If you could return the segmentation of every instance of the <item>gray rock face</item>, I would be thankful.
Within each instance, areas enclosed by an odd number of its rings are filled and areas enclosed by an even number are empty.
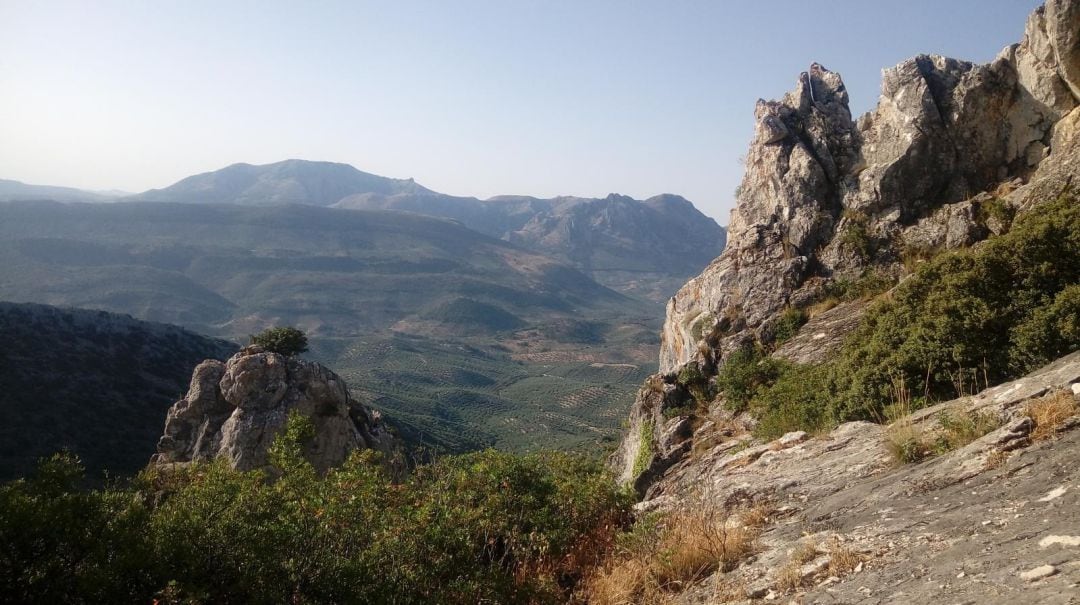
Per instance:
[[[341,464],[353,450],[367,448],[381,451],[390,459],[396,458],[398,443],[382,424],[379,414],[353,401],[343,380],[334,373],[319,364],[262,351],[257,347],[248,347],[224,363],[210,359],[195,368],[187,395],[172,406],[167,417],[164,433],[159,442],[152,464],[185,463],[225,458],[233,468],[241,471],[267,467],[267,452],[275,437],[284,427],[289,413],[295,410],[312,420],[316,436],[304,454],[320,473]]]
[[[878,108],[854,122],[850,115],[847,92],[839,75],[815,63],[797,78],[795,89],[780,101],[759,101],[755,109],[756,132],[747,155],[747,168],[730,221],[728,246],[724,253],[669,301],[660,355],[660,373],[670,373],[692,360],[714,365],[727,352],[753,336],[783,307],[812,297],[806,280],[861,272],[869,266],[896,265],[900,255],[896,242],[933,247],[958,247],[984,239],[990,232],[971,197],[1017,178],[1027,181],[1050,156],[1066,154],[1064,135],[1054,128],[1078,105],[1070,74],[1080,73],[1080,55],[1077,51],[1079,2],[1055,1],[1031,15],[1023,42],[1005,49],[991,64],[979,65],[938,56],[918,56],[885,71]]]
[[[777,602],[898,603],[1014,603],[1019,594],[1024,602],[1073,603],[1076,582],[1080,581],[1080,538],[1075,530],[1080,522],[1080,490],[1073,489],[1080,477],[1075,460],[1080,448],[1080,415],[1063,419],[1054,438],[1033,440],[1029,404],[1045,394],[1068,393],[1080,383],[1080,353],[1073,353],[1019,380],[919,411],[910,418],[911,425],[928,436],[943,427],[943,413],[971,412],[999,417],[1001,427],[965,445],[915,464],[897,464],[888,451],[888,426],[852,421],[822,436],[788,435],[765,445],[752,442],[736,453],[719,445],[671,466],[636,508],[643,511],[669,511],[686,502],[733,503],[767,503],[772,521],[755,548],[755,556],[737,569],[706,579],[676,602],[707,603],[711,587],[728,583],[747,586],[757,597],[772,591],[778,596],[785,593],[780,577],[796,546],[808,543],[823,551],[840,542],[863,563],[847,572],[804,569],[804,583],[792,595]]]
[[[931,55],[918,56],[885,71],[878,107],[855,121],[850,115],[847,92],[839,75],[817,64],[798,76],[794,90],[779,101],[758,101],[755,110],[756,130],[746,157],[746,171],[732,212],[726,251],[668,301],[659,357],[659,373],[669,379],[688,363],[697,363],[709,376],[732,351],[753,340],[769,343],[781,311],[790,306],[804,306],[820,296],[822,286],[839,278],[855,278],[870,269],[889,275],[901,275],[905,253],[969,246],[1007,228],[987,207],[1004,203],[1009,211],[1026,212],[1038,203],[1052,199],[1068,184],[1080,159],[1080,97],[1077,93],[1080,71],[1080,0],[1052,0],[1029,17],[1023,41],[1004,50],[992,63],[982,65]],[[785,356],[791,359],[821,359],[804,337]],[[842,334],[833,334],[828,341],[837,343]],[[650,402],[639,398],[634,410]],[[845,330],[856,322],[835,324]]]

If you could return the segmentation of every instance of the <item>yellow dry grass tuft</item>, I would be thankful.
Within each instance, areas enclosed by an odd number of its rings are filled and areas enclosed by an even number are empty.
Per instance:
[[[769,507],[765,504],[735,510],[716,506],[698,497],[694,503],[680,510],[670,513],[645,536],[636,536],[633,547],[624,549],[605,564],[586,581],[582,600],[591,604],[606,605],[646,604],[661,605],[672,602],[674,596],[716,572],[729,570],[754,552],[755,541],[768,518]]]
[[[1032,440],[1036,442],[1048,439],[1055,436],[1059,427],[1069,418],[1080,413],[1080,406],[1076,397],[1068,390],[1062,390],[1042,397],[1028,404],[1025,413],[1034,422],[1035,427],[1030,436]]]
[[[803,579],[801,571],[801,565],[793,561],[791,561],[779,569],[775,577],[775,586],[778,591],[783,592],[788,592],[797,591],[803,584]]]
[[[791,560],[799,565],[810,562],[818,556],[819,552],[815,544],[810,539],[803,539],[794,548],[791,555]]]
[[[852,572],[865,560],[865,557],[839,541],[835,540],[830,543],[828,548],[829,560],[828,570],[831,576],[842,576]]]

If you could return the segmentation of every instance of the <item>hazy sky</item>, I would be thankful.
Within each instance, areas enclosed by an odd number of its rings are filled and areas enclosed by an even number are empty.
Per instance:
[[[751,136],[754,100],[782,96],[813,60],[844,75],[856,114],[876,104],[882,69],[923,51],[983,62],[1020,37],[1035,0],[773,1],[586,0],[534,1],[405,0],[329,2],[65,2],[0,0],[0,177],[38,184],[139,191],[236,162],[265,163],[291,158],[340,161],[386,177],[414,177],[425,186],[445,193],[486,197],[498,194],[602,196],[614,191],[641,198],[663,192],[681,193],[724,225],[741,172],[740,160]]]

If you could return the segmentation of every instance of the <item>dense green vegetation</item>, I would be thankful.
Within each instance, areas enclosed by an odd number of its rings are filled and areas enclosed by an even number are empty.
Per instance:
[[[1016,220],[1009,232],[973,248],[939,254],[927,262],[869,309],[866,316],[835,359],[819,367],[801,367],[766,359],[750,350],[734,354],[721,370],[718,381],[733,408],[750,408],[761,420],[758,430],[765,436],[775,436],[792,429],[821,429],[850,419],[881,419],[900,388],[910,392],[915,409],[939,400],[965,395],[1029,372],[1062,355],[1080,349],[1080,203],[1074,195],[1067,194]]]
[[[250,337],[251,343],[259,346],[268,351],[287,356],[291,356],[308,351],[308,342],[307,337],[302,331],[292,327],[274,327],[265,330]]]
[[[51,307],[43,305],[0,303],[0,330],[4,343],[0,350],[0,481],[31,473],[37,459],[64,447],[82,458],[91,476],[98,479],[106,469],[115,474],[133,474],[146,464],[161,433],[168,407],[187,390],[193,368],[206,358],[225,359],[236,350],[232,343],[200,336],[174,326],[138,321],[129,317],[102,312]]]
[[[130,486],[88,491],[79,488],[81,468],[75,459],[59,455],[43,462],[36,476],[0,486],[0,594],[12,602],[95,603],[151,602],[176,603],[474,603],[565,602],[584,567],[599,559],[627,517],[629,502],[599,462],[564,454],[515,455],[490,451],[446,458],[419,468],[402,484],[393,484],[371,452],[356,452],[344,465],[321,478],[299,453],[312,431],[310,422],[296,415],[271,449],[275,481],[258,472],[238,473],[218,464],[145,472]]]

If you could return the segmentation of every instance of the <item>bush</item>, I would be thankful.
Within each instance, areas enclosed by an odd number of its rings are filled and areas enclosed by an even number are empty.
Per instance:
[[[760,388],[772,383],[778,376],[784,363],[767,357],[759,347],[744,347],[730,354],[718,371],[716,382],[718,389],[725,394],[727,408],[736,413],[747,410],[754,396]]]
[[[959,395],[953,381],[957,375],[977,370],[985,383],[996,383],[1026,374],[1046,362],[1080,348],[1080,318],[1080,205],[1073,196],[1064,196],[1019,219],[1008,234],[992,238],[979,247],[939,255],[894,289],[890,300],[877,303],[845,344],[837,364],[839,382],[837,418],[856,418],[879,412],[890,390],[890,375],[903,374],[911,391],[931,398],[946,398]]]
[[[791,430],[822,430],[848,420],[882,420],[897,390],[913,394],[908,404],[911,410],[1021,376],[1080,347],[1080,203],[1071,195],[1064,196],[1015,221],[1009,234],[994,237],[978,247],[939,254],[894,288],[890,296],[873,304],[835,358],[819,366],[796,366],[764,358],[760,349],[744,349],[728,357],[716,380],[733,411],[752,410],[760,421],[755,433],[770,438]],[[881,288],[890,280],[871,272],[853,284],[836,283],[830,295],[847,297]],[[978,418],[972,427],[953,426],[967,438],[991,425]],[[905,459],[923,451],[922,445],[903,440]]]
[[[807,321],[808,317],[807,313],[801,309],[788,307],[781,315],[776,325],[774,333],[774,343],[778,345],[790,340]]]
[[[630,500],[599,462],[574,455],[553,453],[518,455],[490,451],[445,458],[419,469],[401,485],[392,483],[372,451],[356,451],[345,464],[321,478],[300,454],[311,435],[310,421],[294,416],[271,450],[275,480],[259,472],[236,472],[219,462],[174,470],[148,469],[129,488],[85,491],[76,487],[82,470],[68,457],[45,461],[37,477],[0,486],[0,588],[7,599],[19,602],[281,603],[285,602],[394,603],[564,602],[577,578],[575,572],[601,557],[628,516]]]
[[[268,351],[287,356],[292,356],[308,351],[308,343],[306,335],[301,331],[292,327],[274,327],[250,337],[252,344],[257,345]]]
[[[773,366],[778,369],[776,376],[769,384],[759,388],[750,405],[750,410],[759,420],[754,432],[758,436],[765,439],[777,438],[790,431],[803,430],[814,432],[831,428],[837,421],[833,414],[831,393],[835,390],[830,366],[813,366],[777,363]]]

